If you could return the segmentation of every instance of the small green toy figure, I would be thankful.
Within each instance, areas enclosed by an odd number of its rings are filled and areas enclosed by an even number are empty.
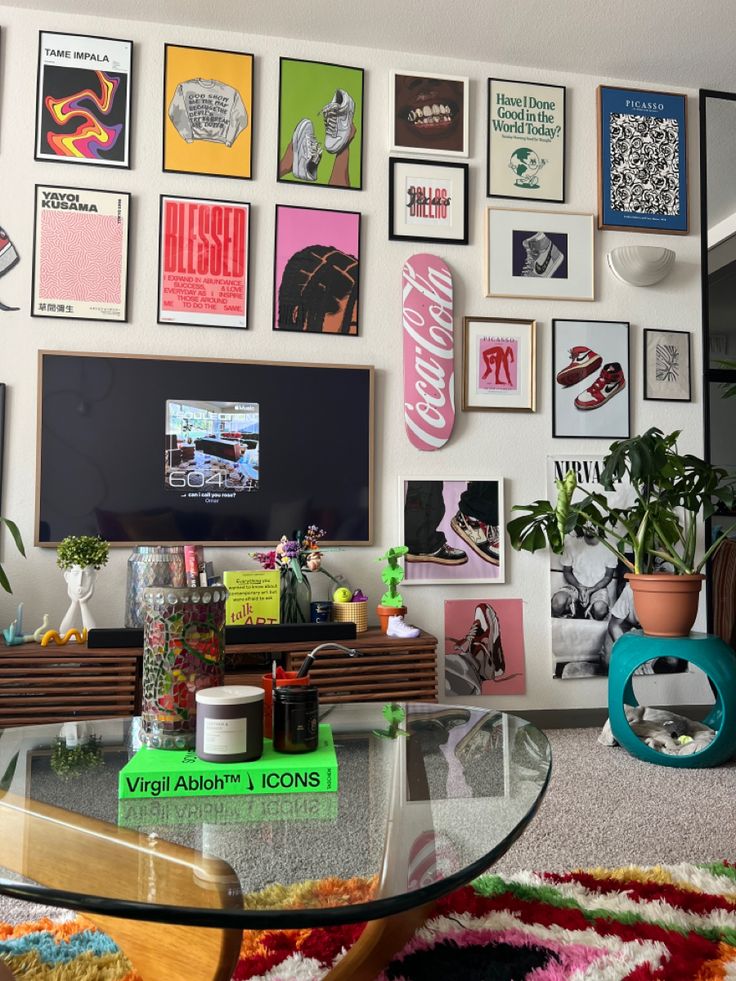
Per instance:
[[[389,548],[377,561],[386,561],[387,565],[381,573],[382,581],[389,587],[381,598],[381,604],[378,611],[381,616],[381,607],[385,607],[395,610],[395,614],[388,616],[385,632],[387,636],[410,638],[419,636],[420,630],[404,621],[405,608],[402,595],[398,591],[398,585],[405,577],[404,569],[398,565],[398,559],[408,552],[408,547],[404,545]]]
[[[373,730],[373,734],[381,738],[391,739],[395,739],[400,736],[407,737],[411,734],[400,726],[405,719],[406,713],[399,703],[388,703],[383,706],[382,713],[388,724],[387,728],[382,730]]]
[[[381,598],[381,605],[398,608],[403,607],[403,597],[398,591],[398,585],[405,577],[404,570],[398,565],[398,558],[408,553],[408,547],[404,545],[389,548],[384,555],[380,556],[376,561],[386,561],[388,564],[381,574],[382,581],[389,587]]]

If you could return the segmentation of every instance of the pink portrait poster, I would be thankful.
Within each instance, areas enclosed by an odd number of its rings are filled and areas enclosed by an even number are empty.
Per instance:
[[[273,330],[358,335],[360,213],[354,212],[276,205]]]
[[[446,696],[493,695],[525,695],[525,659],[523,629],[523,601],[519,599],[463,599],[445,601],[444,654]]]
[[[518,392],[518,377],[519,343],[517,338],[493,335],[479,338],[479,351],[477,389],[481,392]]]

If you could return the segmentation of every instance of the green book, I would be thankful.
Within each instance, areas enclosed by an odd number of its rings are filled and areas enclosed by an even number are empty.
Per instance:
[[[310,821],[336,823],[338,816],[338,796],[333,793],[304,793],[298,794],[220,796],[134,799],[120,799],[118,805],[118,822],[120,826],[139,829],[164,826],[177,827],[208,824],[303,822]]]
[[[136,799],[178,797],[335,792],[338,788],[338,768],[330,726],[322,723],[319,727],[318,748],[313,752],[305,754],[284,754],[274,751],[271,740],[264,739],[264,751],[260,760],[244,763],[211,763],[199,759],[193,750],[173,751],[142,747],[119,772],[119,799]]]

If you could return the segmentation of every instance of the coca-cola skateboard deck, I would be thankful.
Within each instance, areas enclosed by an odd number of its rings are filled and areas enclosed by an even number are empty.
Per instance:
[[[408,258],[403,267],[402,285],[403,360],[404,366],[404,416],[407,435],[412,445],[421,450],[436,450],[444,446],[451,434],[455,417],[454,394],[454,348],[452,275],[446,263],[434,255],[421,253]]]

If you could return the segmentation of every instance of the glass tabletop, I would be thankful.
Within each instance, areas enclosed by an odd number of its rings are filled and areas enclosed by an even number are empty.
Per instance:
[[[138,718],[8,728],[0,732],[0,867],[0,892],[21,898],[105,914],[198,926],[241,927],[301,927],[368,920],[419,906],[473,879],[504,853],[531,820],[547,788],[551,765],[550,747],[543,733],[519,717],[486,709],[412,702],[324,705],[320,719],[331,726],[338,763],[339,789],[335,792],[118,800],[118,774],[141,745]],[[71,733],[81,751],[64,754]]]

